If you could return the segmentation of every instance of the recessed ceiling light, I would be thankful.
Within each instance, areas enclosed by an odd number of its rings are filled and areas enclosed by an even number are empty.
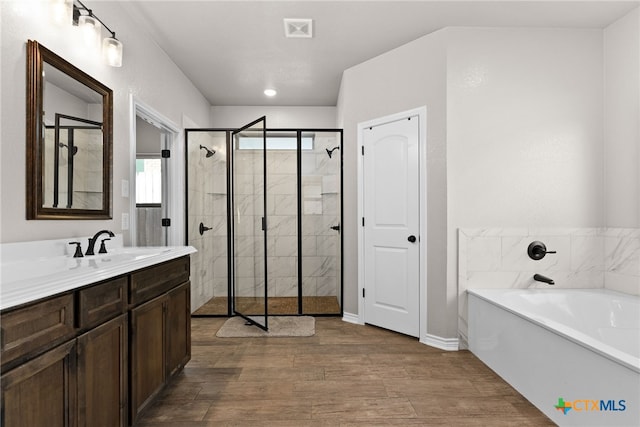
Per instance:
[[[269,97],[272,97],[276,95],[277,93],[277,91],[273,89],[266,89],[265,91],[264,89],[264,94]]]

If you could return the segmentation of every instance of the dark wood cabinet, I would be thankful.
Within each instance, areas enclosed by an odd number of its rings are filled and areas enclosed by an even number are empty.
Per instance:
[[[87,426],[123,427],[127,425],[128,354],[127,350],[128,342],[128,314],[123,314],[118,317],[103,324],[77,338],[77,395],[78,403],[77,417],[79,426]]]
[[[191,358],[191,348],[190,297],[190,283],[187,282],[168,293],[166,331],[167,329],[167,372],[170,377],[182,369]]]
[[[140,304],[166,292],[180,285],[189,280],[190,268],[190,259],[187,257],[183,257],[155,266],[147,268],[131,274],[130,283],[130,304],[135,306]]]
[[[128,281],[128,277],[124,276],[113,280],[108,281],[83,289],[78,292],[78,300],[79,308],[78,312],[79,326],[80,330],[85,330],[100,324],[125,312],[128,306],[127,289]]]
[[[7,427],[13,426],[50,427],[77,426],[75,414],[76,406],[76,340],[75,339],[56,347],[10,371],[2,375],[0,379],[2,386],[2,418],[0,424]]]
[[[190,283],[187,281],[181,285],[131,310],[131,343],[130,347],[131,391],[130,418],[133,424],[142,412],[147,408],[167,382],[171,376],[180,371],[190,359]]]
[[[3,311],[0,315],[1,398],[0,426],[122,427],[134,424],[140,413],[149,406],[167,383],[190,360],[190,303],[189,258],[185,256],[102,282]]]
[[[74,322],[74,295],[70,293],[25,306],[2,314],[0,325],[0,356],[2,363],[2,371],[4,372],[45,351],[74,337],[75,333]]]
[[[168,296],[163,295],[131,310],[131,340],[130,355],[131,377],[131,419],[134,423],[138,416],[147,406],[166,381],[165,360],[165,304]]]

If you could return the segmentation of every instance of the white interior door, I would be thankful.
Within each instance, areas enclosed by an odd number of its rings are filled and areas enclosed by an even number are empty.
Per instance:
[[[409,335],[418,337],[420,332],[419,265],[420,256],[419,185],[419,153],[418,149],[419,121],[416,116],[364,129],[363,139],[364,217],[364,322]]]

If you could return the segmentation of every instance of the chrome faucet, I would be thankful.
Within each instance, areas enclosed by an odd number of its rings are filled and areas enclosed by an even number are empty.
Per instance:
[[[537,281],[549,284],[549,285],[553,285],[555,284],[554,280],[551,279],[547,277],[536,273],[533,277],[534,280]]]
[[[88,247],[85,253],[86,256],[94,255],[94,248],[99,236],[103,234],[107,234],[111,237],[115,237],[114,233],[108,230],[102,230],[98,232],[92,237],[94,238],[88,238]]]

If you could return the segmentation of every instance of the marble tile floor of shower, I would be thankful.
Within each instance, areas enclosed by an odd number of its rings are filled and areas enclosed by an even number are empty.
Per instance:
[[[548,418],[468,351],[448,352],[421,344],[416,339],[374,327],[350,324],[338,318],[316,318],[316,334],[311,338],[217,338],[215,333],[227,319],[221,318],[192,318],[192,358],[185,368],[160,395],[158,402],[148,409],[137,425],[141,427],[268,426],[315,427],[342,426],[554,426]]]
[[[303,310],[303,314],[321,315],[319,314],[340,315],[341,311],[337,298],[334,296],[310,296],[302,298]],[[294,315],[298,314],[298,299],[295,297],[268,297],[268,315]],[[214,315],[219,315],[226,316],[228,308],[228,301],[227,297],[214,297],[194,312],[193,315],[199,316]],[[264,300],[244,297],[238,297],[238,306],[243,308],[241,312],[248,314],[264,313]]]

